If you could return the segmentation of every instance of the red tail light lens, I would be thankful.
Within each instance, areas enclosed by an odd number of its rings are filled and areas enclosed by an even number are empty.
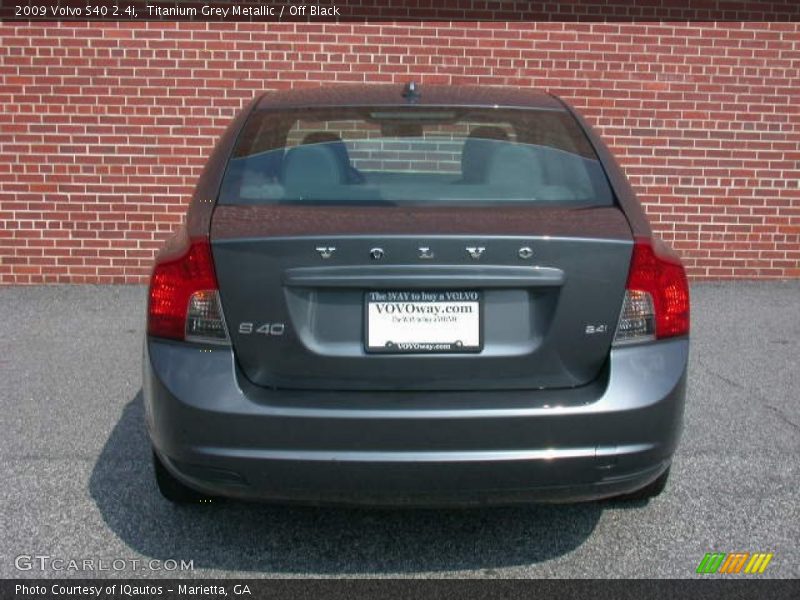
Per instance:
[[[218,289],[209,240],[205,238],[190,239],[180,235],[158,257],[150,282],[148,316],[148,335],[182,340],[207,341],[224,341],[228,339],[219,304]]]
[[[626,287],[626,294],[622,312],[614,341],[620,343],[665,338],[689,334],[690,323],[689,289],[685,271],[678,257],[662,244],[654,244],[648,239],[635,239],[632,259]]]

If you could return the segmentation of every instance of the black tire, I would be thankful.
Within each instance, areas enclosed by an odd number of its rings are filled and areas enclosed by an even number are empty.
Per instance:
[[[656,497],[664,491],[670,474],[669,466],[658,478],[639,490],[613,498],[613,500],[630,501],[646,501]]]
[[[212,498],[187,486],[173,476],[162,463],[157,454],[153,450],[153,463],[156,481],[159,490],[163,497],[172,502],[177,504],[204,503],[210,503]]]

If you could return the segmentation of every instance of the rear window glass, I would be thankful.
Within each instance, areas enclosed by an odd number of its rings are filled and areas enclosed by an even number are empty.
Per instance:
[[[312,203],[464,204],[539,203],[610,205],[614,200],[600,163],[587,139],[572,117],[564,111],[519,109],[483,109],[411,106],[396,107],[276,110],[260,110],[251,115],[238,140],[224,177],[219,200],[221,204]]]

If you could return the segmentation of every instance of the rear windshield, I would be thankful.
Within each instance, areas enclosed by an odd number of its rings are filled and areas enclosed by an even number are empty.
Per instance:
[[[597,206],[613,204],[613,197],[602,168],[586,136],[569,113],[560,110],[486,109],[411,106],[407,107],[274,110],[260,110],[251,115],[238,140],[224,176],[219,202],[225,204],[314,203],[351,204],[444,204],[553,203]]]

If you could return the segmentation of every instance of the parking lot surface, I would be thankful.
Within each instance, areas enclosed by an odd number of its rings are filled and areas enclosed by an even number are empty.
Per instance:
[[[693,286],[693,322],[689,390],[684,433],[666,493],[651,502],[628,505],[616,502],[460,510],[376,510],[269,506],[230,502],[174,508],[160,497],[153,481],[141,397],[141,358],[146,294],[144,287],[76,286],[1,288],[0,428],[0,577],[201,576],[628,577],[697,577],[694,570],[706,552],[770,552],[775,555],[762,577],[800,577],[800,281],[789,282],[697,284]],[[95,571],[56,570],[24,557],[37,555],[73,561],[93,560]],[[190,561],[194,569],[181,573],[165,570],[169,560]],[[102,559],[108,570],[96,571]]]

